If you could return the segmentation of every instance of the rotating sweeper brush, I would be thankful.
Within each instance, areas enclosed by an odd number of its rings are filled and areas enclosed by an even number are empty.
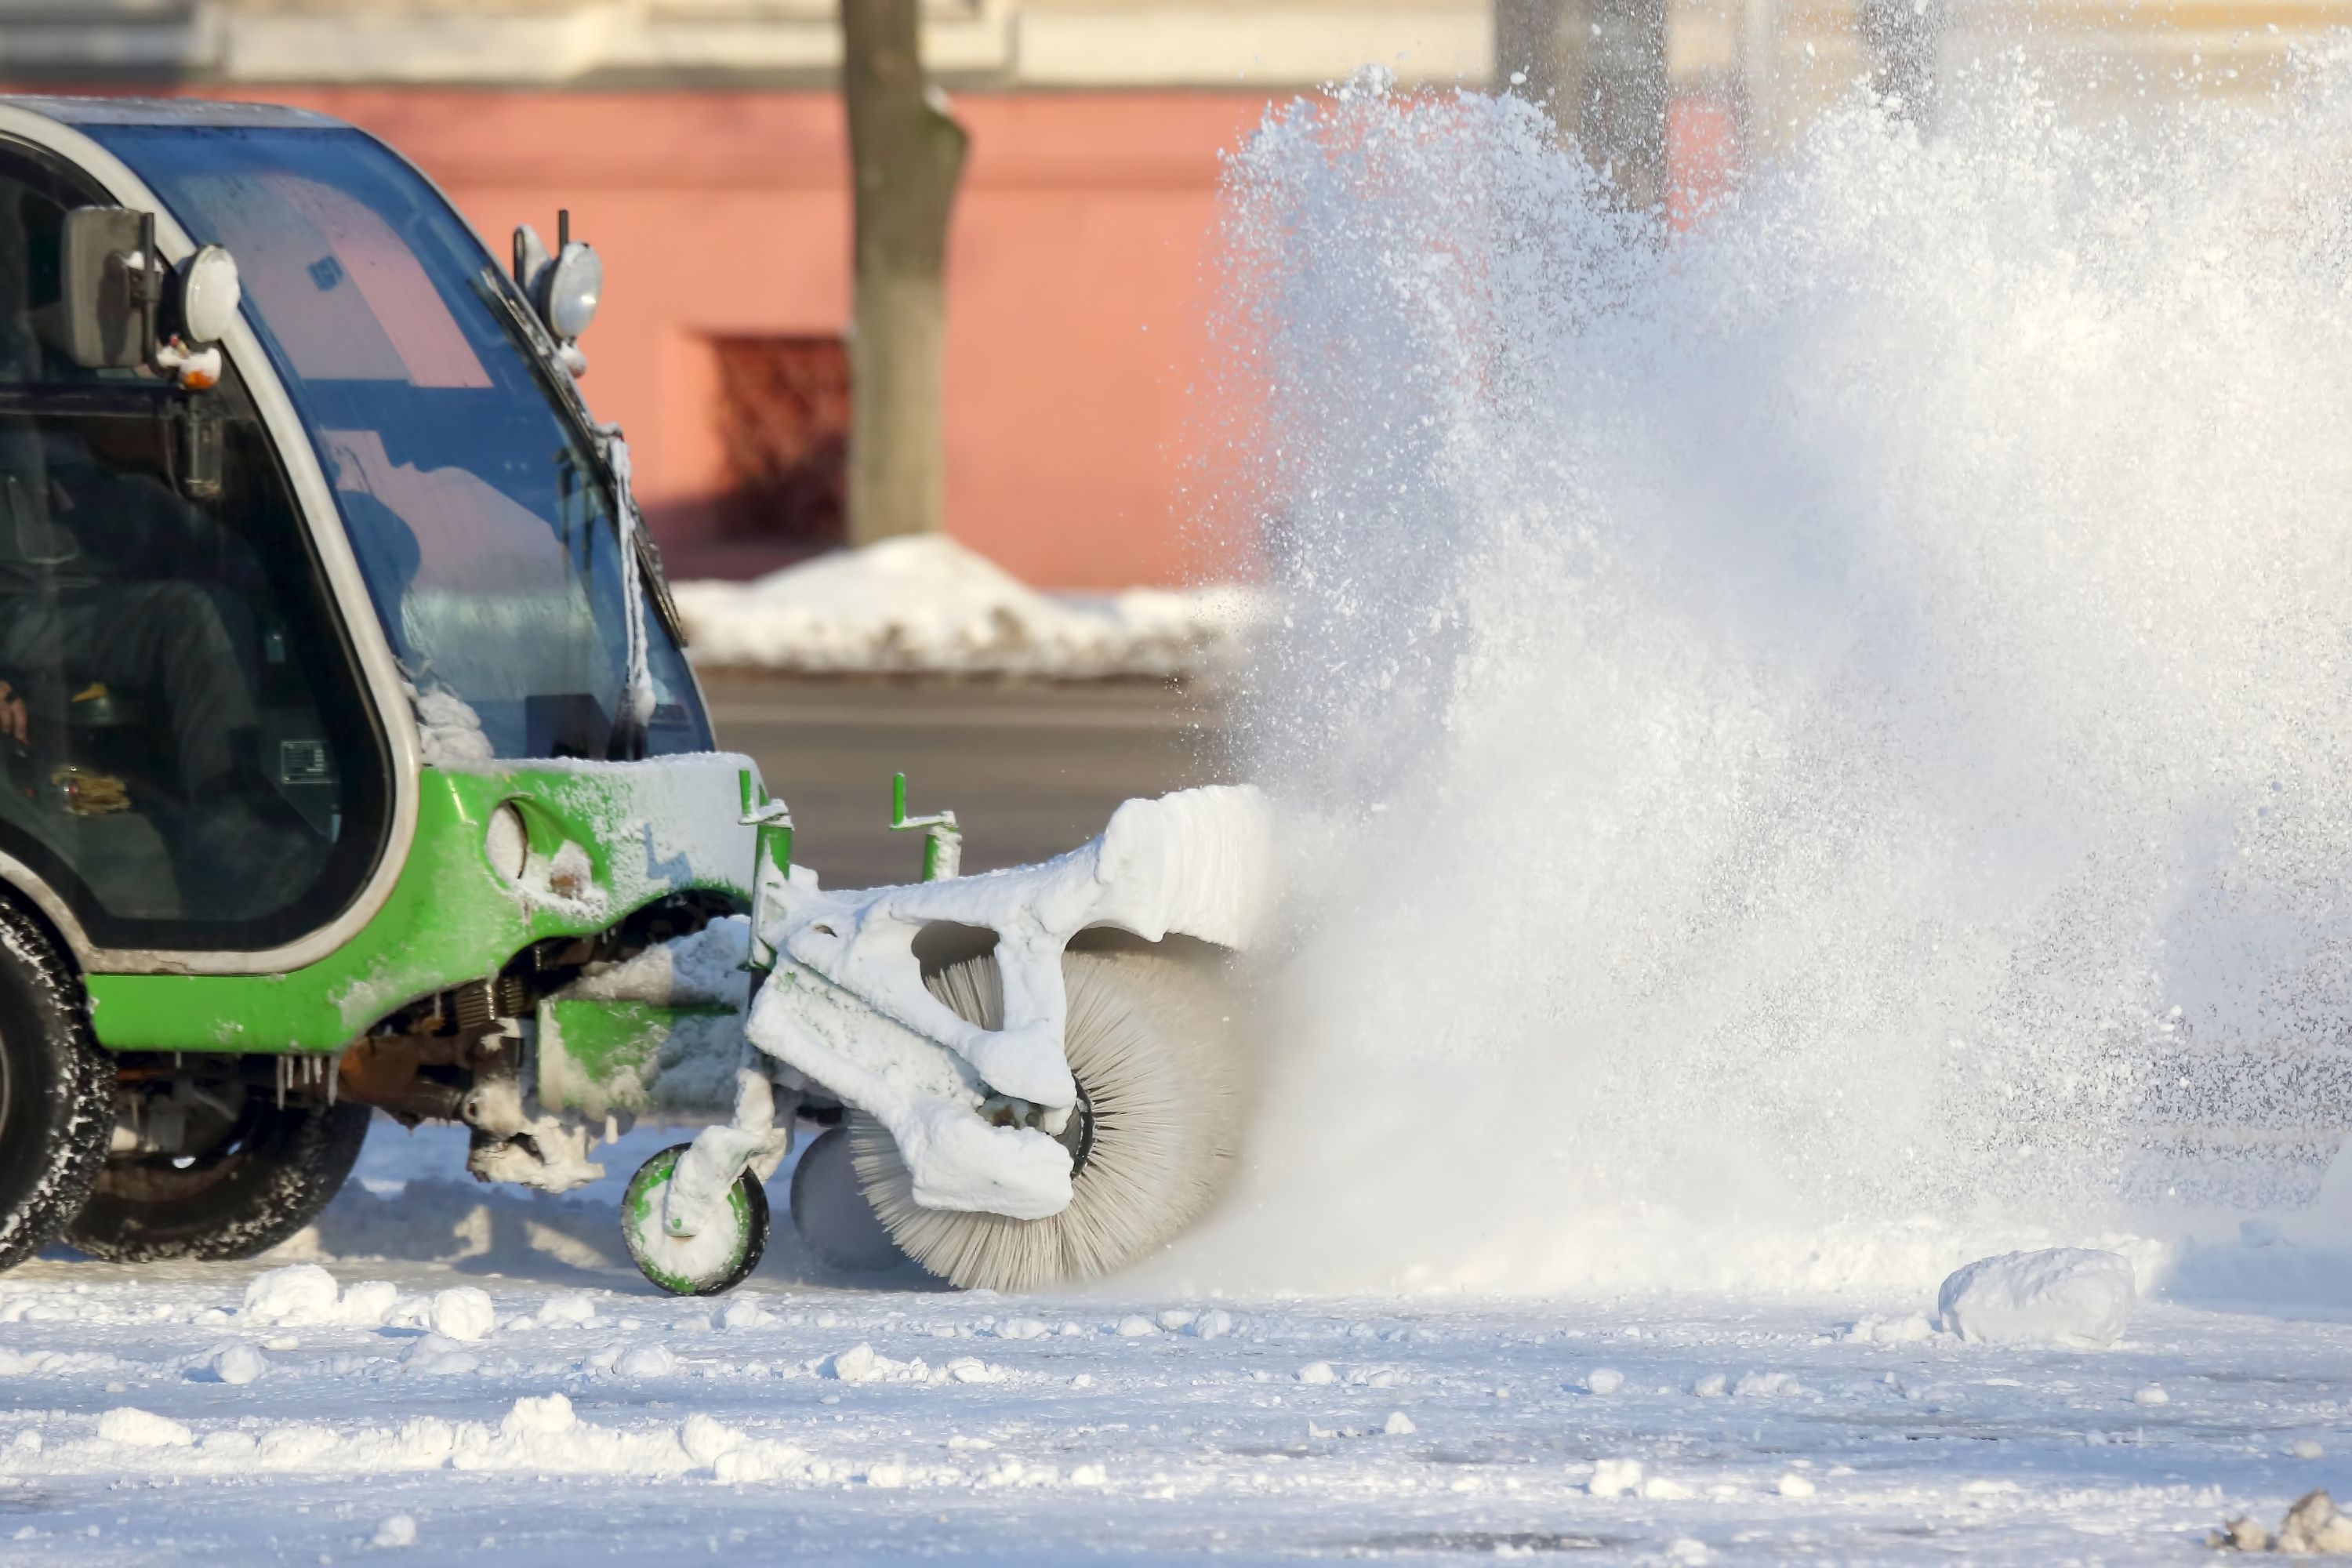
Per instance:
[[[862,1110],[850,1116],[845,1134],[858,1191],[900,1250],[932,1273],[963,1287],[1017,1291],[1111,1273],[1188,1229],[1218,1196],[1238,1154],[1244,1068],[1222,968],[1210,962],[1154,952],[1069,952],[1062,964],[1067,1004],[1065,1049],[1079,1098],[1057,1141],[1070,1156],[1072,1197],[1059,1213],[1037,1219],[922,1205],[915,1197],[913,1173],[884,1123]],[[965,1020],[993,1026],[1002,1020],[1002,980],[992,959],[976,959],[951,967],[929,981],[933,993]]]

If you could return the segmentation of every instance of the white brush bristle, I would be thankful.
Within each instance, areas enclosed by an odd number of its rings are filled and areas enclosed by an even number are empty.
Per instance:
[[[1201,1216],[1222,1191],[1238,1155],[1245,1086],[1232,1001],[1215,973],[1194,962],[1150,952],[1066,953],[1066,1059],[1094,1109],[1094,1142],[1066,1211],[1042,1220],[924,1208],[912,1202],[909,1174],[887,1132],[870,1115],[850,1117],[851,1152],[860,1184],[895,1241],[924,1268],[961,1287],[1018,1291],[1110,1273],[1171,1240]],[[934,994],[961,1016],[994,1028],[1002,1020],[1001,978],[992,957],[951,966],[929,981]]]

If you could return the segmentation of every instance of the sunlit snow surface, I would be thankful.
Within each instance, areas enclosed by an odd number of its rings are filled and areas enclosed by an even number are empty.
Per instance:
[[[1553,1304],[1344,1299],[1289,1302],[1160,1295],[1022,1300],[816,1283],[783,1223],[763,1270],[720,1301],[660,1299],[619,1265],[613,1187],[672,1133],[643,1130],[610,1153],[614,1179],[569,1202],[416,1184],[386,1207],[403,1175],[446,1183],[458,1171],[461,1140],[380,1126],[356,1186],[320,1233],[386,1256],[331,1266],[361,1319],[430,1317],[437,1291],[485,1289],[499,1325],[478,1341],[431,1340],[420,1325],[254,1321],[243,1302],[263,1264],[129,1268],[51,1258],[0,1279],[0,1563],[315,1563],[322,1559],[541,1563],[688,1560],[893,1562],[914,1554],[1008,1563],[1355,1557],[1436,1562],[1531,1548],[1595,1561],[1924,1560],[2135,1561],[2189,1551],[2228,1511],[2276,1515],[2315,1483],[2352,1490],[2352,1315],[2277,1302],[2352,1302],[2346,1254],[2286,1238],[2209,1251],[2199,1301],[2224,1287],[2270,1299],[2261,1310],[2150,1304],[2112,1352],[1990,1350],[1918,1334],[1932,1298],[1762,1306],[1644,1297]],[[1619,1496],[1592,1494],[1597,1463],[1633,1460],[1641,1472]]]

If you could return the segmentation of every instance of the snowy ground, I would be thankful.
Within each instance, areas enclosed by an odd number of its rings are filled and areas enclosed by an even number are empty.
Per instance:
[[[588,1201],[529,1203],[439,1181],[456,1171],[456,1141],[385,1127],[317,1245],[382,1258],[334,1261],[338,1304],[281,1300],[277,1313],[247,1310],[247,1287],[268,1266],[109,1268],[55,1254],[0,1281],[0,1563],[311,1563],[384,1556],[526,1563],[654,1558],[1046,1561],[1335,1558],[1444,1562],[1472,1554],[1578,1552],[1598,1561],[2193,1561],[2225,1512],[2277,1513],[2311,1485],[2352,1483],[2352,1329],[2340,1313],[2147,1306],[2116,1351],[1992,1351],[1938,1339],[1853,1340],[1854,1308],[1652,1300],[1549,1305],[1502,1301],[1012,1300],[906,1288],[857,1291],[813,1273],[782,1222],[766,1268],[739,1294],[718,1302],[658,1299],[614,1261],[611,1187],[666,1135],[634,1133]]]

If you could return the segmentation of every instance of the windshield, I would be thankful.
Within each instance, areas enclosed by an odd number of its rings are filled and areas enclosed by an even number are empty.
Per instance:
[[[421,177],[368,137],[349,129],[93,125],[86,128],[141,174],[196,241],[228,247],[240,267],[247,316],[276,363],[319,451],[385,631],[419,693],[457,698],[476,717],[499,758],[607,757],[622,711],[627,655],[618,534],[604,469],[533,348],[520,296],[467,228]],[[711,741],[681,652],[649,605],[645,618],[656,703],[646,744],[654,753],[709,749]]]

